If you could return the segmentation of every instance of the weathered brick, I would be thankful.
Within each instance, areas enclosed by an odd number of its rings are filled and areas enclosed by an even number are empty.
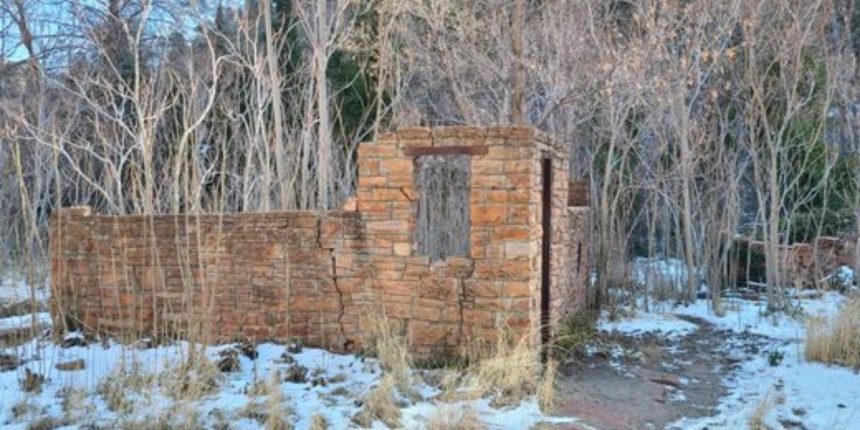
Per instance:
[[[471,167],[472,174],[479,175],[496,175],[504,173],[505,162],[499,160],[483,159],[476,160],[472,160]]]
[[[508,207],[504,205],[494,204],[489,205],[485,205],[473,207],[471,209],[471,222],[476,225],[491,224],[500,224],[504,223],[507,215]]]

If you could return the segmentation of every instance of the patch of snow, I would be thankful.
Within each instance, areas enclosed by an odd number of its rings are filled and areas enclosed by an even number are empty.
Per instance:
[[[30,300],[31,296],[31,290],[30,286],[22,276],[16,274],[0,273],[0,305],[7,304],[18,303]],[[36,301],[46,301],[49,295],[46,285],[35,287]]]
[[[842,289],[846,291],[850,291],[856,289],[856,279],[854,271],[852,268],[843,265],[836,269],[834,272],[822,279],[823,282],[829,284],[833,288],[838,289]]]
[[[683,336],[693,332],[698,328],[695,324],[683,320],[671,314],[663,313],[655,313],[637,312],[634,318],[627,318],[616,321],[610,321],[605,318],[601,319],[598,324],[598,329],[607,332],[615,332],[623,334],[636,336],[647,333],[659,333],[669,337]]]
[[[30,313],[26,315],[22,315],[3,318],[0,318],[0,333],[8,331],[18,330],[30,328],[33,322],[33,317]],[[41,327],[46,327],[50,326],[52,322],[50,314],[45,312],[35,314],[37,324]]]
[[[737,375],[725,382],[730,389],[729,396],[721,400],[716,416],[699,419],[683,419],[669,428],[694,430],[707,429],[736,429],[747,428],[751,417],[763,403],[770,405],[764,421],[771,428],[785,428],[779,421],[788,419],[800,421],[809,430],[856,430],[860,419],[860,376],[852,370],[806,362],[802,355],[802,345],[788,344],[779,350],[786,355],[779,366],[769,366],[767,354],[761,354],[743,364]],[[796,416],[795,411],[803,411],[802,416]]]
[[[783,340],[801,340],[805,335],[805,325],[804,318],[810,316],[835,315],[839,307],[845,300],[844,296],[830,292],[824,294],[819,298],[799,298],[792,301],[793,306],[799,311],[796,316],[789,316],[783,313],[767,315],[766,310],[766,301],[751,301],[738,298],[723,299],[724,315],[716,315],[711,307],[711,302],[704,300],[699,300],[689,306],[675,308],[675,314],[690,316],[703,319],[721,328],[739,333],[746,332]]]
[[[631,280],[639,285],[654,284],[667,284],[676,288],[680,288],[686,285],[688,273],[686,265],[683,260],[672,258],[646,258],[640,257],[633,260],[631,275]],[[698,271],[694,271],[695,276],[702,276]]]

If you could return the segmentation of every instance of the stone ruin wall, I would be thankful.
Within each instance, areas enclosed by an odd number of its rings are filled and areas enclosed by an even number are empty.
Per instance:
[[[238,338],[269,339],[301,338],[312,344],[342,349],[347,332],[354,336],[357,331],[351,294],[364,280],[364,275],[346,262],[360,260],[363,244],[359,214],[346,212],[285,212],[188,216],[100,216],[91,214],[87,207],[61,210],[52,224],[51,238],[52,304],[55,317],[68,316],[72,323],[92,331],[135,336],[189,331],[216,341]],[[58,318],[56,328],[65,323]]]
[[[384,314],[398,325],[417,354],[450,349],[476,339],[491,342],[504,327],[537,340],[540,326],[541,258],[541,158],[553,158],[551,269],[551,328],[584,306],[588,277],[588,208],[568,206],[568,161],[563,147],[528,128],[512,127],[496,128],[445,127],[407,129],[381,136],[374,142],[359,145],[359,182],[355,199],[347,210],[327,212],[306,211],[202,215],[98,216],[85,207],[61,209],[54,214],[51,229],[52,306],[57,328],[70,323],[92,331],[135,336],[191,332],[216,342],[243,338],[284,341],[298,337],[308,344],[343,351],[359,348],[370,319]],[[415,157],[432,153],[470,155],[470,254],[434,262],[416,252],[413,234],[416,216]]]
[[[794,286],[811,287],[817,285],[826,280],[842,266],[852,268],[857,267],[856,253],[857,241],[855,237],[846,238],[826,237],[820,237],[810,243],[798,243],[787,245],[780,245],[778,249],[780,265],[785,274],[784,282],[788,285]],[[764,257],[766,244],[761,241],[756,241],[743,238],[737,241],[762,257],[756,261],[747,261],[747,256],[742,251],[737,259],[737,280],[742,283],[747,281],[746,277],[747,271],[765,273],[765,263]]]

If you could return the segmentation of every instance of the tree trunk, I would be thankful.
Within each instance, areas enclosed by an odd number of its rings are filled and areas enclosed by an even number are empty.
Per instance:
[[[318,113],[318,136],[317,167],[317,208],[322,209],[329,209],[331,205],[330,197],[331,185],[331,168],[332,158],[328,92],[326,74],[328,62],[328,29],[326,15],[326,0],[317,0],[317,40],[314,48],[315,62],[315,76]]]
[[[513,124],[520,124],[525,123],[525,69],[524,46],[525,4],[526,0],[516,0],[514,6],[512,21],[511,36],[511,43],[514,60],[511,76],[511,82],[512,90],[510,112],[510,122]]]

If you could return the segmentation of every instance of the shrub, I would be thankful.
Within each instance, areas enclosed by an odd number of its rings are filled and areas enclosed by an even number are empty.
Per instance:
[[[596,318],[594,312],[578,312],[564,322],[554,340],[554,347],[564,353],[575,353],[580,352],[583,348],[597,339]]]

